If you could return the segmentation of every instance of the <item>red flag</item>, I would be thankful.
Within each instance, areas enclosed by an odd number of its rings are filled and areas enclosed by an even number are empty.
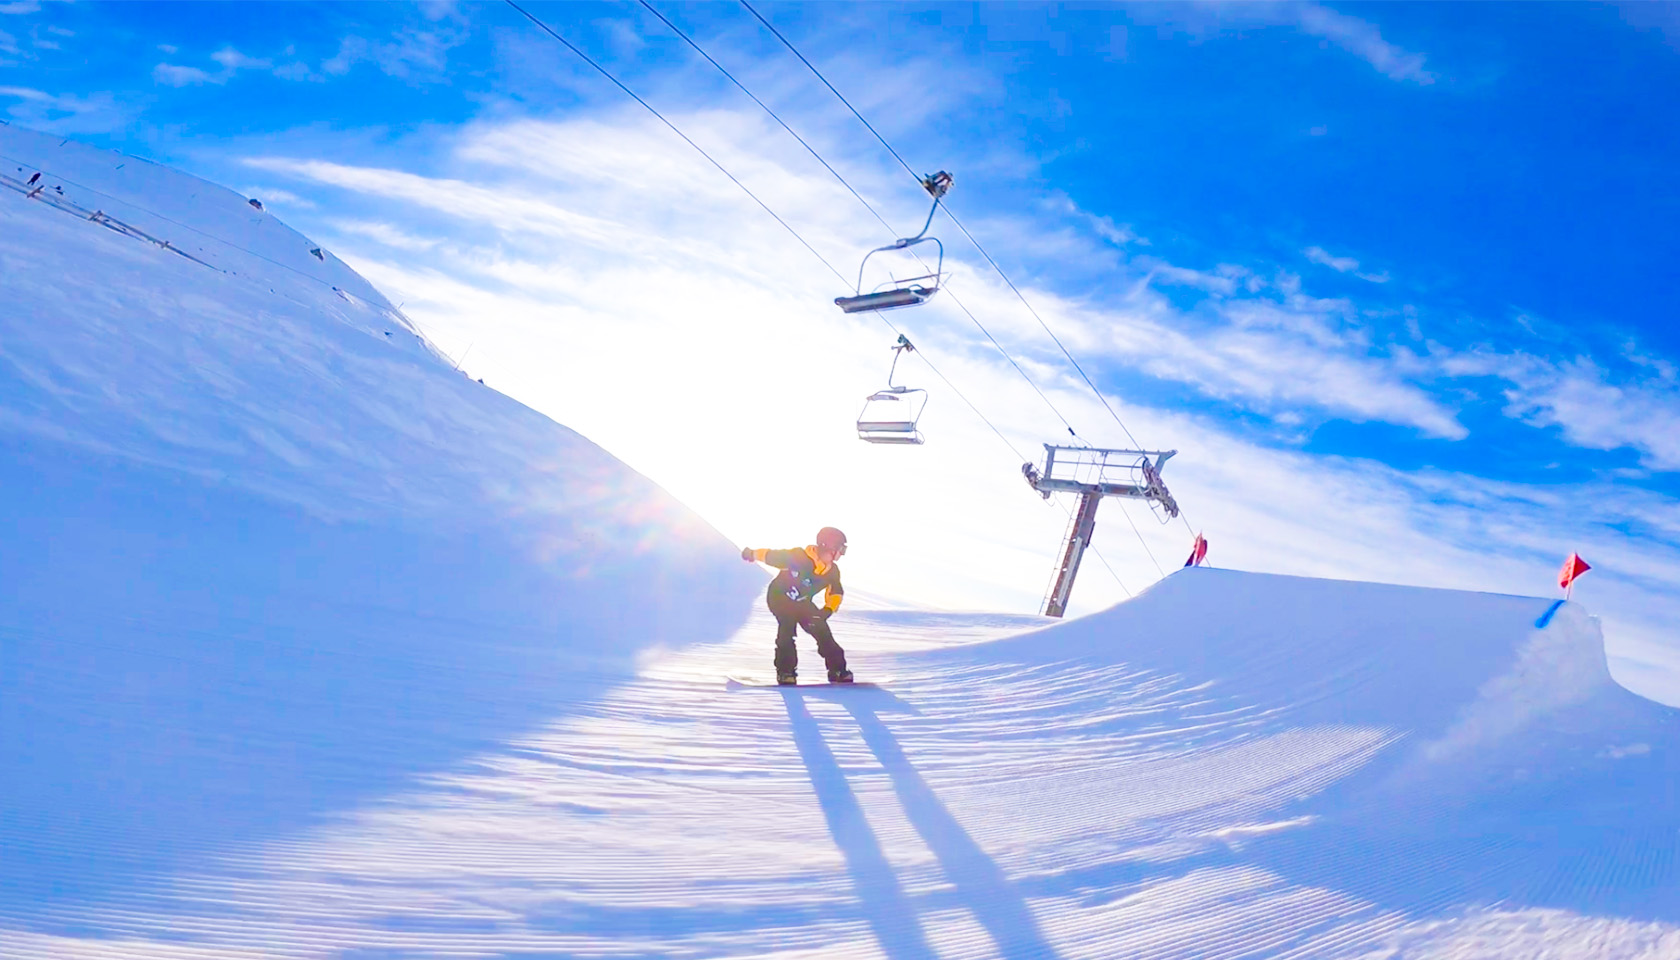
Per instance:
[[[1186,567],[1199,566],[1205,558],[1207,551],[1208,545],[1202,534],[1198,532],[1195,538],[1192,550],[1189,557],[1184,565]]]
[[[1559,573],[1559,586],[1567,590],[1580,575],[1591,569],[1590,565],[1576,553],[1572,552],[1565,562]]]

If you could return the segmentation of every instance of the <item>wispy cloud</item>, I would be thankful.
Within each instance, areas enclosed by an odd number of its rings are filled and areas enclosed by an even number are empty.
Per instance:
[[[426,78],[443,81],[449,50],[463,41],[464,37],[459,31],[441,29],[404,30],[388,40],[372,40],[359,36],[347,36],[342,39],[337,53],[320,64],[320,72],[332,76],[343,76],[360,63],[370,63],[388,75],[405,79]]]
[[[1439,77],[1427,67],[1426,55],[1402,48],[1386,39],[1376,24],[1314,2],[1290,0],[1248,0],[1244,2],[1225,1],[1212,3],[1147,5],[1129,10],[1132,19],[1167,23],[1196,35],[1241,31],[1254,26],[1289,28],[1322,40],[1325,46],[1337,48],[1362,60],[1392,80],[1420,85],[1433,84]],[[1323,135],[1323,128],[1314,128],[1312,135]]]
[[[393,77],[426,82],[447,82],[448,52],[469,35],[458,25],[436,21],[459,19],[450,4],[434,4],[421,11],[428,22],[424,27],[404,27],[385,39],[352,35],[341,38],[336,52],[318,62],[300,54],[293,45],[272,56],[255,56],[228,45],[208,55],[214,67],[168,62],[158,64],[152,72],[156,83],[177,87],[205,84],[225,85],[243,71],[266,73],[283,80],[321,82],[348,75],[360,64],[368,64]],[[159,44],[158,49],[172,59],[181,52],[177,45]]]
[[[9,98],[14,101],[6,110],[9,115],[34,127],[60,133],[101,132],[120,128],[128,123],[131,117],[130,108],[121,103],[111,93],[99,93],[86,96],[54,94],[31,88],[15,86],[0,87],[0,98]]]
[[[1421,54],[1406,51],[1385,40],[1376,25],[1317,4],[1310,3],[1288,6],[1302,32],[1319,37],[1367,61],[1380,72],[1394,80],[1431,85],[1438,77],[1425,68],[1426,58]]]
[[[1207,396],[1228,401],[1244,409],[1298,421],[1301,415],[1338,417],[1360,422],[1387,422],[1415,428],[1427,436],[1457,440],[1468,435],[1453,412],[1421,386],[1408,382],[1403,370],[1389,357],[1374,350],[1360,329],[1344,329],[1337,316],[1352,311],[1352,305],[1293,294],[1237,298],[1209,304],[1194,316],[1183,313],[1146,285],[1135,288],[1120,309],[1063,312],[1058,319],[1094,350],[1123,360],[1155,377],[1192,386]]]
[[[1309,261],[1328,267],[1340,273],[1350,273],[1362,279],[1375,283],[1387,283],[1390,278],[1387,273],[1371,273],[1359,271],[1360,263],[1356,258],[1332,255],[1322,247],[1312,245],[1303,252]]]
[[[1339,272],[1350,272],[1358,268],[1359,262],[1355,259],[1347,257],[1335,257],[1320,247],[1314,245],[1303,252],[1310,261],[1327,266]]]
[[[387,247],[395,249],[411,251],[429,251],[439,246],[441,240],[418,237],[382,221],[338,219],[333,221],[334,227],[347,234],[367,237]]]
[[[173,87],[183,87],[208,83],[219,84],[226,83],[228,74],[212,74],[200,68],[159,62],[153,69],[153,79],[158,83]]]
[[[1041,288],[1028,293],[1062,331],[1096,356],[1165,380],[1189,386],[1210,398],[1295,424],[1305,417],[1396,423],[1436,438],[1462,439],[1467,432],[1451,409],[1408,378],[1409,355],[1397,359],[1374,347],[1350,302],[1304,295],[1296,278],[1284,275],[1267,286],[1245,268],[1229,264],[1201,271],[1148,257],[1135,284],[1119,303],[1107,305],[1068,299]],[[582,243],[641,256],[675,255],[701,260],[721,255],[715,239],[627,226],[619,203],[632,192],[651,212],[662,204],[714,211],[724,221],[745,199],[706,166],[664,165],[655,176],[648,163],[669,148],[664,131],[634,125],[616,130],[588,119],[562,126],[527,122],[481,130],[458,147],[461,160],[500,168],[516,178],[505,183],[439,179],[309,160],[252,158],[251,166],[382,196],[467,221],[492,221],[502,232],[539,234],[553,243]],[[948,259],[953,289],[975,311],[1012,337],[1023,354],[1056,369],[1059,360],[1004,287],[974,266]],[[762,158],[743,154],[727,162],[759,180],[758,189],[780,208],[802,203],[800,216],[820,219],[840,204],[831,184],[795,180]],[[1187,314],[1155,289],[1160,284],[1187,286],[1214,295],[1200,310]],[[851,223],[846,243],[862,250],[872,241],[865,224]],[[580,193],[619,197],[608,216],[585,213],[598,202]],[[722,117],[690,117],[687,126],[726,122]],[[747,131],[734,129],[732,139],[754,139]],[[757,259],[743,255],[738,262],[752,269]]]
[[[254,186],[247,186],[241,191],[245,196],[258,199],[266,204],[279,203],[302,209],[312,209],[317,206],[313,201],[286,190],[269,186],[262,187]]]
[[[211,59],[220,64],[229,74],[242,69],[270,70],[273,65],[271,60],[251,57],[244,54],[230,46],[217,51],[211,55]]]
[[[1628,342],[1615,354],[1592,355],[1566,340],[1556,345],[1565,353],[1547,356],[1532,348],[1498,349],[1487,345],[1454,350],[1434,345],[1429,360],[1446,376],[1495,380],[1507,415],[1532,426],[1557,429],[1563,441],[1578,449],[1606,451],[1626,449],[1636,452],[1644,469],[1680,472],[1680,368],[1671,360]]]
[[[160,63],[153,69],[153,77],[156,82],[173,87],[181,87],[203,84],[223,85],[231,80],[242,70],[271,71],[274,63],[267,59],[251,57],[228,45],[211,54],[209,58],[221,67],[214,73],[195,66]],[[176,52],[174,47],[159,47],[167,53]]]
[[[1561,363],[1520,356],[1510,358],[1501,375],[1510,381],[1508,413],[1533,424],[1558,427],[1571,445],[1602,450],[1629,448],[1638,451],[1645,465],[1663,471],[1680,471],[1680,385],[1671,377],[1618,378],[1590,358],[1580,357]]]

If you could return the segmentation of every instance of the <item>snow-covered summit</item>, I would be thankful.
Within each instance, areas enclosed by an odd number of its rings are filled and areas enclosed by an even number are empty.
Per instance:
[[[1078,621],[846,607],[835,622],[860,676],[891,678],[882,689],[792,690],[726,685],[723,676],[767,671],[769,624],[754,612],[765,580],[701,520],[587,440],[452,370],[380,295],[336,260],[234,194],[174,171],[0,126],[0,351],[0,957],[722,956],[991,957],[1598,957],[1667,960],[1680,952],[1680,712],[1634,697],[1609,678],[1597,624],[1581,607],[1546,600],[1194,569],[1178,572],[1130,602]]]
[[[39,199],[60,210],[110,221],[108,228],[120,234],[125,226],[146,234],[180,252],[230,274],[287,281],[270,287],[276,293],[294,280],[343,291],[388,312],[392,305],[364,279],[336,257],[261,208],[229,189],[154,162],[0,122],[0,184],[23,186],[26,193],[39,188]]]

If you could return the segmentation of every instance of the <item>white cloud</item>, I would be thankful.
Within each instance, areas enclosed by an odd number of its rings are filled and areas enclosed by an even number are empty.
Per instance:
[[[1144,5],[1127,10],[1132,21],[1169,24],[1196,37],[1226,31],[1236,33],[1252,26],[1273,26],[1290,28],[1319,39],[1324,47],[1334,46],[1361,59],[1392,80],[1423,85],[1433,84],[1439,77],[1427,68],[1425,55],[1403,49],[1385,39],[1377,25],[1316,3],[1287,0],[1251,0],[1225,3]],[[1311,135],[1317,136],[1328,130],[1313,127]]]
[[[211,55],[211,59],[222,65],[229,75],[241,69],[255,69],[266,70],[272,68],[272,61],[250,57],[229,46],[217,51]]]
[[[386,223],[374,221],[341,219],[332,221],[334,227],[347,234],[365,236],[389,248],[412,251],[427,251],[436,248],[441,241],[416,236]]]
[[[39,129],[60,133],[72,133],[106,131],[121,128],[129,122],[129,108],[118,103],[111,93],[98,93],[84,97],[73,95],[57,95],[26,87],[0,86],[0,98],[9,98],[17,101],[6,109],[9,115]]]
[[[448,51],[463,42],[464,36],[454,30],[404,30],[389,40],[376,41],[353,35],[342,38],[338,52],[320,65],[320,72],[333,76],[343,76],[359,63],[371,63],[386,74],[401,78],[429,77],[440,79],[446,65]]]
[[[1407,382],[1385,357],[1372,355],[1359,334],[1337,331],[1328,320],[1328,312],[1307,297],[1282,301],[1245,299],[1228,302],[1215,310],[1222,324],[1186,331],[1186,318],[1146,290],[1138,290],[1126,309],[1093,315],[1081,324],[1087,329],[1080,339],[1092,348],[1122,356],[1155,377],[1191,385],[1208,395],[1268,414],[1307,410],[1362,422],[1389,422],[1415,428],[1428,436],[1460,440],[1468,434],[1453,414],[1422,388]]]
[[[1561,364],[1520,355],[1507,358],[1500,375],[1510,381],[1508,413],[1539,426],[1557,426],[1572,445],[1602,450],[1630,448],[1638,451],[1645,465],[1659,470],[1680,471],[1680,389],[1672,379],[1641,377],[1637,379],[1617,378],[1593,360],[1583,356]]]
[[[317,73],[306,64],[300,61],[293,61],[274,68],[273,75],[280,79],[294,81],[320,81],[326,78],[322,75]]]
[[[241,192],[246,196],[258,199],[265,204],[279,203],[300,208],[312,209],[317,206],[314,202],[289,191],[272,187],[253,187],[243,188]]]
[[[169,86],[178,87],[208,83],[221,84],[226,82],[226,75],[214,75],[196,67],[159,63],[154,67],[153,77],[156,82]]]
[[[1445,375],[1464,378],[1487,377],[1501,381],[1506,414],[1540,428],[1557,428],[1564,440],[1577,448],[1606,451],[1626,448],[1637,452],[1645,469],[1680,472],[1680,370],[1672,361],[1624,344],[1618,368],[1584,353],[1562,358],[1543,357],[1524,350],[1500,350],[1484,347],[1454,351],[1435,345],[1431,359]]]
[[[1322,248],[1317,246],[1311,246],[1303,252],[1310,261],[1327,266],[1339,272],[1347,273],[1358,269],[1359,263],[1356,259],[1348,257],[1337,257],[1330,254]]]
[[[1051,208],[1080,217],[1095,234],[1116,247],[1141,246],[1147,247],[1151,244],[1148,239],[1138,235],[1131,224],[1116,223],[1111,217],[1093,214],[1081,208],[1065,195],[1057,195],[1050,204]]]
[[[240,70],[255,70],[274,71],[277,75],[282,71],[274,70],[272,60],[250,57],[229,45],[211,54],[210,59],[220,66],[220,71],[210,72],[198,67],[160,63],[154,68],[153,77],[156,82],[176,87],[203,84],[224,85],[235,77]],[[160,45],[159,49],[170,54],[176,53],[176,48],[166,45]]]
[[[1210,293],[1229,296],[1238,290],[1236,278],[1229,276],[1176,266],[1165,261],[1143,261],[1149,268],[1149,280],[1157,282],[1163,282],[1170,285],[1185,286],[1203,290]]]
[[[1219,323],[1187,333],[1190,320],[1146,287],[1136,289],[1118,309],[1070,301],[1043,290],[1028,290],[1043,313],[1087,350],[1163,379],[1189,385],[1212,397],[1272,415],[1299,408],[1357,421],[1387,421],[1418,429],[1426,435],[1458,440],[1467,434],[1452,412],[1401,376],[1358,329],[1340,329],[1338,317],[1354,313],[1351,303],[1301,295],[1298,278],[1283,276],[1276,299],[1241,297],[1218,306],[1210,316]],[[646,167],[652,158],[670,151],[668,135],[658,128],[614,130],[590,120],[561,126],[523,123],[485,130],[461,144],[460,159],[501,168],[522,178],[518,188],[309,161],[254,157],[251,165],[386,197],[465,220],[487,220],[505,232],[540,234],[555,242],[580,242],[637,256],[678,255],[699,260],[720,256],[715,238],[627,229],[622,200],[633,195],[648,212],[665,204],[712,210],[721,223],[754,213],[749,202],[705,164]],[[948,258],[953,290],[998,333],[1010,323],[1023,324],[1010,332],[1024,356],[1058,370],[1059,360],[1004,287],[960,262]],[[1229,265],[1200,272],[1148,259],[1149,277],[1201,289],[1225,298],[1251,290],[1245,270]],[[811,199],[834,189],[827,183],[771,182],[755,186],[775,208],[804,203],[803,218],[822,215]],[[786,178],[785,170],[745,154],[728,160],[731,168],[753,176]],[[873,240],[853,223],[852,249],[865,249]],[[604,199],[613,206],[601,216],[580,212]],[[576,191],[592,189],[596,196],[584,203]],[[556,194],[561,177],[573,186]],[[685,120],[685,126],[725,119]],[[829,208],[847,209],[833,196]]]
[[[1425,56],[1406,51],[1386,41],[1375,25],[1317,4],[1289,6],[1302,32],[1322,38],[1367,61],[1380,72],[1392,79],[1422,84],[1432,84],[1437,77],[1425,68]]]
[[[1359,271],[1360,261],[1350,257],[1335,256],[1318,246],[1312,246],[1302,251],[1309,261],[1326,266],[1341,273],[1351,273],[1361,279],[1375,283],[1387,283],[1390,278],[1386,272],[1375,274]]]
[[[40,3],[35,0],[13,0],[13,2],[0,3],[0,15],[16,15],[32,13],[40,11]]]
[[[30,88],[11,86],[0,87],[0,96],[15,98],[28,101],[43,102],[55,101],[59,98],[44,92]]]

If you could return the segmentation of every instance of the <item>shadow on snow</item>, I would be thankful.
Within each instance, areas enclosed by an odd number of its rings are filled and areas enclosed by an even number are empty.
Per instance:
[[[928,944],[912,900],[906,896],[843,771],[806,702],[810,698],[838,701],[857,725],[863,739],[888,776],[906,818],[932,852],[956,893],[955,900],[986,930],[1002,958],[1052,958],[1058,955],[1043,935],[1022,894],[960,824],[911,763],[878,712],[910,712],[910,708],[887,691],[867,689],[812,691],[781,687],[797,749],[805,765],[831,833],[844,858],[865,918],[882,949],[892,960],[914,960],[938,956]]]

